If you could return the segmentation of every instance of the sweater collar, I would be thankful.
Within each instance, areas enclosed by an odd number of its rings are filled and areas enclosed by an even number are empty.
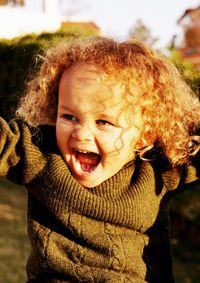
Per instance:
[[[98,220],[137,229],[139,224],[137,212],[135,208],[140,201],[138,196],[146,194],[142,191],[147,188],[141,184],[141,180],[145,179],[146,168],[141,168],[140,172],[141,178],[138,178],[138,174],[135,169],[135,163],[131,162],[126,165],[116,174],[95,188],[88,189],[83,187],[77,182],[68,169],[66,164],[60,156],[56,154],[49,154],[47,165],[38,178],[38,186],[40,186],[40,191],[32,192],[39,201],[44,202],[53,215],[59,215],[59,219],[66,221],[67,214],[71,211],[78,214]]]

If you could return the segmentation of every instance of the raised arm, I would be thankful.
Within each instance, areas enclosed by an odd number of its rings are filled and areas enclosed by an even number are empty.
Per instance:
[[[6,121],[1,118],[0,119],[0,176],[7,176],[8,173],[10,168],[15,166],[19,163],[20,159],[20,151],[18,147],[18,145],[20,138],[20,131],[18,126],[17,123],[12,123],[11,128],[6,122]]]
[[[33,135],[29,127],[22,121],[18,119],[12,121],[8,124],[4,119],[0,118],[0,175],[20,184],[25,184],[31,181],[44,167],[46,163],[46,160],[43,155],[38,148],[32,141]]]

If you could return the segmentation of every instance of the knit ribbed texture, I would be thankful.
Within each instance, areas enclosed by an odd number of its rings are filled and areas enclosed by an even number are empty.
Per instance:
[[[66,164],[56,151],[46,148],[43,152],[41,144],[34,144],[34,138],[28,126],[19,121],[14,121],[9,128],[5,121],[1,120],[0,125],[1,132],[0,147],[0,174],[22,183],[28,188],[28,230],[31,246],[31,252],[27,264],[28,282],[42,283],[65,282],[109,282],[114,283],[127,282],[142,283],[146,282],[157,283],[174,283],[173,279],[169,239],[168,204],[170,190],[174,190],[183,183],[193,181],[199,178],[197,171],[200,163],[196,162],[196,169],[192,166],[184,170],[184,176],[176,170],[163,172],[154,164],[142,161],[130,162],[115,175],[98,186],[90,189],[82,187],[72,176]],[[51,139],[56,138],[49,132]]]
[[[46,203],[46,204],[53,213],[61,215],[67,208],[80,214],[104,221],[105,221],[131,228],[138,229],[142,229],[140,220],[138,224],[138,222],[143,206],[146,202],[149,209],[147,214],[142,213],[143,217],[142,226],[145,226],[146,221],[150,221],[151,223],[147,223],[145,228],[146,230],[149,226],[155,219],[149,219],[151,212],[151,208],[149,207],[149,203],[154,201],[149,199],[149,191],[154,190],[155,184],[153,176],[154,172],[150,164],[146,162],[141,164],[140,172],[140,176],[130,184],[131,178],[135,179],[133,175],[134,167],[132,163],[117,174],[94,189],[87,189],[82,187],[71,175],[66,167],[66,163],[58,155],[51,155],[48,165],[43,172],[45,172],[39,177],[42,179],[44,194],[41,194],[41,201]],[[160,196],[154,196],[160,203]]]

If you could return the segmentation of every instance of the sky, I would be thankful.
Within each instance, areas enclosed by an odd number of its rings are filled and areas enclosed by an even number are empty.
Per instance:
[[[83,13],[88,13],[100,26],[105,34],[113,36],[117,38],[122,38],[126,37],[131,27],[133,27],[135,23],[140,18],[146,26],[150,29],[153,36],[160,38],[160,45],[165,45],[170,42],[171,39],[174,34],[179,33],[182,29],[177,25],[177,21],[182,15],[186,9],[196,7],[200,5],[200,0],[87,0],[81,2],[88,3],[89,8],[87,12],[83,10]]]
[[[139,19],[150,29],[152,36],[160,39],[158,45],[162,48],[170,43],[173,35],[181,35],[182,31],[181,27],[177,25],[177,21],[182,15],[187,8],[194,8],[200,5],[200,0],[59,0],[63,2],[62,9],[66,11],[65,16],[66,20],[92,20],[101,28],[103,35],[115,37],[117,39],[125,39],[131,29]],[[17,29],[17,25],[23,20],[27,23],[22,22],[20,27],[21,31],[25,31],[25,29],[31,29],[31,25],[42,25],[42,16],[33,14],[41,10],[41,4],[42,0],[26,0],[26,4],[25,8],[26,12],[26,16],[19,16],[14,24],[14,14],[7,16],[4,10],[2,13],[0,8],[0,28],[4,29],[4,34],[9,34],[5,29],[6,24],[8,27],[8,20],[11,26],[11,29]],[[47,25],[47,21],[51,27],[54,19],[56,22],[56,7],[55,5],[52,10],[54,15],[45,20],[43,26]],[[50,4],[54,5],[58,0],[46,0],[50,6]],[[73,17],[66,16],[69,10],[74,11]]]

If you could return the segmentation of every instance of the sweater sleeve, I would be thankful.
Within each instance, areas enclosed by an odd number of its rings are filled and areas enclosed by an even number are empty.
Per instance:
[[[33,142],[33,135],[29,126],[21,120],[17,119],[13,120],[8,124],[4,119],[0,118],[0,176],[6,177],[8,179],[22,185],[25,185],[29,182],[45,167],[46,161],[43,155],[37,146]]]
[[[17,147],[20,137],[20,132],[18,127],[16,123],[14,123],[10,128],[6,121],[1,118],[0,119],[0,176],[7,176],[8,172],[11,167],[14,167],[19,163],[20,159],[20,155],[18,151],[17,153]]]
[[[166,171],[163,175],[163,180],[165,185],[167,189],[167,191],[173,191],[173,194],[175,194],[190,188],[199,184],[200,184],[200,152],[198,152],[192,159],[191,163],[189,165],[178,168],[174,168]]]
[[[192,186],[200,183],[200,151],[198,151],[198,152],[193,158],[191,164],[183,168],[180,181],[180,186],[186,187],[187,189],[187,186]]]

